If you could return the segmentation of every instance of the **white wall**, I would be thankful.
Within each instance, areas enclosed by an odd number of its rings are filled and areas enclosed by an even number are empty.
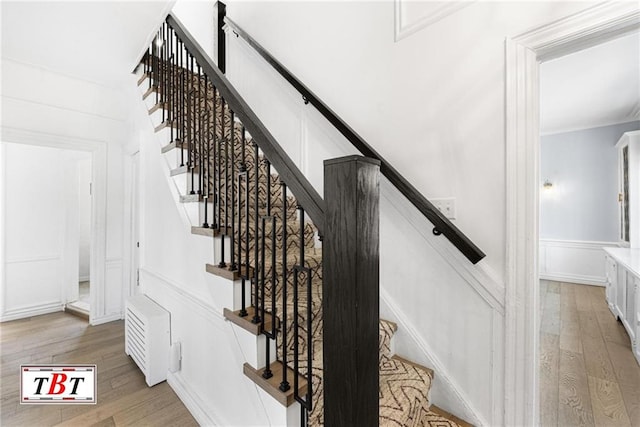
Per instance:
[[[215,6],[216,1],[205,1],[177,0],[170,12],[180,20],[208,55],[213,58],[214,52],[214,38],[217,33],[217,12]]]
[[[127,110],[120,90],[77,79],[26,64],[2,58],[2,141],[13,142],[12,138],[28,144],[30,140],[37,140],[37,144],[49,145],[47,141],[56,141],[52,144],[91,151],[93,158],[93,174],[96,193],[102,198],[96,202],[99,208],[94,214],[94,223],[101,238],[97,243],[95,265],[98,279],[96,285],[100,303],[96,306],[92,305],[92,322],[97,323],[120,318],[122,310],[123,258],[123,166],[122,143],[129,138],[126,122]]]
[[[618,154],[615,145],[625,131],[640,129],[640,121],[543,136],[541,136],[541,145],[540,174],[542,181],[549,180],[554,186],[548,190],[542,189],[540,193],[540,235],[542,239],[616,242],[618,238]]]
[[[379,2],[260,2],[230,1],[226,13],[306,84],[428,198],[455,197],[458,215],[457,224],[488,256],[485,262],[499,279],[504,277],[505,259],[505,217],[504,38],[587,7],[589,3],[563,2],[473,2],[395,43],[394,34],[433,15],[433,10],[417,7],[405,8],[404,17],[396,25],[394,4],[405,5],[414,3],[399,0]]]
[[[540,277],[547,280],[605,286],[604,247],[617,247],[618,235],[618,154],[615,144],[624,132],[640,128],[640,121],[541,136],[540,180],[540,248],[539,265]],[[542,183],[547,180],[553,184],[551,189],[543,189]]]
[[[5,147],[2,167],[6,174],[5,191],[5,234],[4,238],[5,252],[5,281],[2,291],[4,299],[0,316],[3,320],[19,317],[24,314],[61,310],[66,298],[66,282],[70,273],[77,273],[77,262],[65,265],[65,243],[67,231],[65,219],[67,197],[74,194],[69,189],[69,182],[66,178],[62,150],[3,143]],[[77,245],[77,233],[71,232],[71,238],[75,236]]]

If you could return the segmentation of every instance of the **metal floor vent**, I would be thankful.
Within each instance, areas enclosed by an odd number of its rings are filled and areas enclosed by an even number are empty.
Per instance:
[[[126,303],[125,326],[125,353],[133,359],[145,376],[146,382],[150,387],[166,379],[169,361],[170,341],[170,313],[145,295],[136,295],[128,299]]]

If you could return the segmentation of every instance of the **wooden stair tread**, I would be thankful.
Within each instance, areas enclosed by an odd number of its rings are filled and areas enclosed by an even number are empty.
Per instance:
[[[166,128],[174,127],[175,128],[177,127],[177,123],[175,121],[165,120],[157,126],[155,127],[154,132],[156,132],[156,133]]]
[[[211,274],[222,277],[229,280],[239,280],[242,278],[241,269],[244,273],[245,265],[234,271],[230,270],[228,265],[225,267],[219,267],[218,265],[206,264],[206,271]],[[305,250],[305,262],[314,261],[315,264],[322,264],[322,255],[321,251],[311,250]],[[288,254],[287,265],[290,266],[294,260],[297,260],[298,253],[295,251],[297,253]],[[253,267],[249,265],[249,273],[246,277],[253,278]],[[276,261],[276,266],[281,269],[282,266],[282,259],[278,258]],[[270,260],[266,260],[264,265],[268,268],[272,267]],[[293,268],[288,268],[288,274],[292,274]]]
[[[203,200],[203,199],[200,194],[195,193],[197,194],[194,194],[180,195],[180,202],[183,203],[198,203]]]
[[[138,87],[139,86],[149,77],[149,74],[146,72],[144,72],[138,80],[137,83]]]
[[[215,229],[211,227],[206,228],[199,226],[192,226],[191,229],[191,233],[195,235],[198,235],[211,237],[215,237],[219,235],[219,229]]]
[[[157,91],[157,89],[155,85],[152,85],[151,87],[146,90],[142,96],[143,100],[145,100],[148,96]]]
[[[148,114],[151,115],[157,111],[161,109],[168,109],[168,103],[164,102],[166,103],[158,102],[160,103],[157,103],[149,109]]]
[[[181,149],[182,143],[179,141],[171,141],[171,142],[161,148],[161,151],[163,154],[168,152],[178,147],[180,147]]]
[[[277,361],[270,365],[273,376],[268,379],[263,378],[262,375],[265,369],[256,369],[247,363],[243,364],[243,370],[244,374],[256,383],[260,387],[278,401],[281,405],[288,407],[294,402],[294,396],[293,381],[294,373],[292,369],[287,367],[288,375],[288,380],[291,386],[287,392],[280,391],[279,386],[281,382],[283,366],[281,362]],[[306,393],[307,383],[306,379],[299,375],[298,394],[303,395]]]
[[[253,319],[255,312],[255,308],[252,306],[246,308],[247,316],[240,316],[240,310],[233,311],[224,307],[223,314],[226,319],[239,326],[256,336],[260,335],[263,330],[271,331],[273,318],[271,314],[266,312],[265,313],[265,320],[258,323],[253,323],[252,319]],[[278,323],[277,318],[275,323]]]
[[[446,418],[454,422],[460,426],[461,427],[473,427],[473,425],[444,410],[440,408],[435,405],[431,405],[430,410],[436,414],[444,418]]]
[[[246,267],[242,265],[242,268],[233,271],[228,268],[230,267],[220,267],[217,265],[210,264],[206,264],[206,271],[211,274],[230,280],[236,281],[242,279],[241,269],[243,273]],[[246,277],[253,277],[253,268],[249,266],[249,271]]]
[[[185,174],[191,172],[188,165],[185,164],[184,166],[180,166],[176,168],[170,170],[170,176],[175,176]],[[199,166],[197,165],[193,167],[194,174],[195,173],[199,173]]]
[[[418,369],[422,370],[428,373],[433,378],[435,372],[431,369],[419,364],[406,359],[402,357],[397,355],[392,355],[391,358],[414,367]]]

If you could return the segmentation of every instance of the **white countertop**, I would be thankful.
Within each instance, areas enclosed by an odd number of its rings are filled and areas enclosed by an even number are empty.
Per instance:
[[[636,248],[632,249],[628,248],[621,248],[605,247],[604,250],[617,261],[621,264],[623,264],[626,269],[631,271],[636,276],[640,277],[640,249]]]

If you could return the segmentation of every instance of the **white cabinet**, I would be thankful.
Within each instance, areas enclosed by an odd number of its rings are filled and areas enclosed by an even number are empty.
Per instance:
[[[611,311],[622,323],[630,337],[633,354],[640,365],[640,249],[634,248],[604,248],[606,255],[606,295],[607,303]]]
[[[618,316],[615,308],[616,306],[616,297],[617,271],[617,264],[614,258],[607,254],[605,258],[606,265],[605,270],[606,301],[609,308],[612,313],[616,316]]]
[[[625,132],[616,145],[618,152],[618,182],[619,192],[618,196],[619,216],[619,240],[622,247],[640,248],[640,131]]]

